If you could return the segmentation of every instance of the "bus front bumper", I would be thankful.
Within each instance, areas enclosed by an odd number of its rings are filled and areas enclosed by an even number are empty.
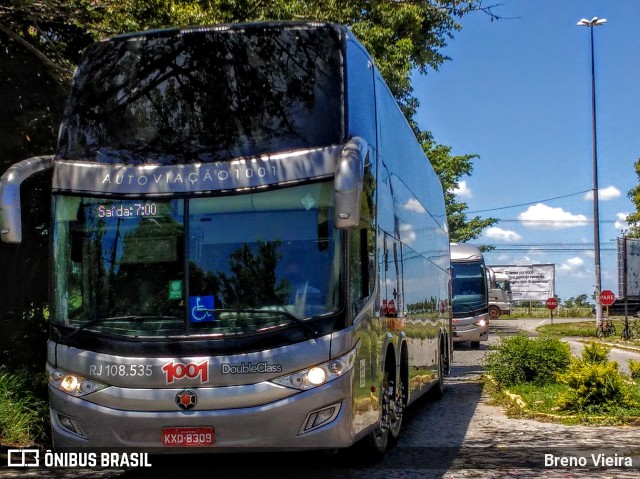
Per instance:
[[[488,318],[479,318],[472,321],[461,321],[457,323],[454,321],[452,332],[453,342],[466,342],[470,341],[474,342],[483,341],[487,341],[489,336],[489,323]],[[479,323],[485,323],[483,324],[477,324]]]
[[[221,410],[201,410],[194,409],[186,411],[148,412],[118,410],[95,404],[83,399],[70,396],[54,388],[49,389],[53,444],[56,449],[79,448],[115,449],[130,448],[152,453],[242,452],[268,450],[320,449],[350,447],[353,442],[351,395],[351,373],[324,385],[275,402],[256,407]],[[213,432],[213,444],[201,447],[186,445],[183,436],[178,445],[167,440],[168,431],[174,433],[187,430],[200,431],[207,430]]]

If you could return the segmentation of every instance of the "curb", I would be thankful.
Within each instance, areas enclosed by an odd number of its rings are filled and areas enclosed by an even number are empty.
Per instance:
[[[510,392],[508,389],[500,387],[494,377],[488,374],[484,374],[483,377],[494,385],[500,393],[504,394],[512,404],[516,405],[521,411],[534,418],[541,418],[552,419],[559,422],[563,420],[579,420],[585,417],[581,415],[562,415],[529,410],[525,402],[520,395]],[[636,427],[640,426],[640,416],[632,416],[625,418],[624,426]],[[608,419],[612,416],[587,416],[591,419],[600,420]]]
[[[608,345],[613,348],[633,352],[640,354],[640,347],[610,342],[603,340],[598,341],[602,344]],[[589,343],[590,341],[594,341],[594,339],[589,340],[582,338],[573,338],[576,340],[583,343]]]

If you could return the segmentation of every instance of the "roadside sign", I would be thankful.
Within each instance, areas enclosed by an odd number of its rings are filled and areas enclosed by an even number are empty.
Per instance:
[[[600,293],[599,299],[600,297],[600,303],[605,306],[610,306],[614,303],[616,298],[614,293],[610,290],[605,290]]]
[[[546,301],[546,307],[551,310],[553,310],[557,308],[558,307],[558,303],[557,299],[553,298],[548,298]]]

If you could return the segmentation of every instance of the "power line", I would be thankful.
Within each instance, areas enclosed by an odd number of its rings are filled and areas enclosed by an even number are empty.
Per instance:
[[[472,211],[468,211],[467,214],[473,214],[500,210],[530,205],[543,202],[552,201],[578,195],[587,193],[593,191],[592,189],[586,190],[569,194],[540,200],[523,203],[507,206],[495,208],[479,210]]]

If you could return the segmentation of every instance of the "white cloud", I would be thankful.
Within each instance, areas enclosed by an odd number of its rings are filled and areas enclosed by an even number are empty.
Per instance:
[[[489,239],[508,242],[513,242],[522,240],[522,237],[517,233],[513,231],[506,230],[496,227],[488,227],[484,232],[484,236]]]
[[[600,201],[608,201],[617,198],[621,196],[621,192],[614,186],[609,186],[605,188],[598,188],[598,197]],[[587,200],[592,201],[593,199],[593,191],[588,191],[583,198],[586,202]]]
[[[583,278],[588,277],[588,272],[583,259],[579,257],[574,257],[568,259],[561,264],[557,266],[557,270],[562,274],[568,274],[572,279]]]
[[[620,230],[625,230],[629,228],[629,225],[626,219],[628,217],[629,213],[624,212],[622,213],[617,213],[616,216],[617,219],[614,224],[615,229],[619,231]]]
[[[537,229],[559,229],[582,226],[589,224],[590,222],[587,217],[581,214],[575,215],[560,208],[556,208],[550,207],[541,203],[530,206],[527,210],[519,214],[518,219],[527,227]]]
[[[467,182],[463,180],[459,182],[458,187],[451,191],[457,196],[470,198],[472,197],[472,193],[470,188],[468,187]]]
[[[400,233],[402,241],[406,244],[410,245],[415,242],[417,236],[413,225],[409,224],[400,224]]]
[[[575,258],[570,258],[560,265],[561,270],[570,272],[582,267],[584,265],[584,261],[579,257],[573,257]]]
[[[416,213],[422,214],[426,212],[424,208],[416,199],[412,198],[411,198],[403,205],[403,209]]]

